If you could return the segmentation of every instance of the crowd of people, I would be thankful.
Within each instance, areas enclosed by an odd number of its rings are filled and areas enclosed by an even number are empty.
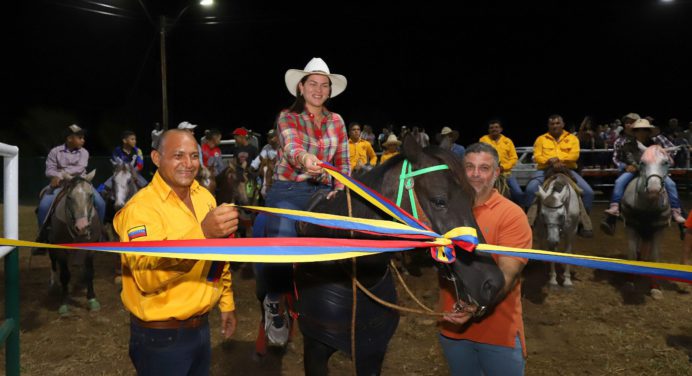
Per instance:
[[[528,249],[532,244],[531,224],[535,214],[535,195],[549,171],[562,171],[573,178],[581,193],[581,236],[593,236],[590,218],[594,192],[578,171],[581,166],[605,165],[608,161],[586,158],[581,149],[615,148],[611,161],[620,170],[603,226],[611,234],[625,185],[635,176],[642,149],[654,143],[668,149],[671,163],[680,163],[674,146],[690,147],[692,124],[683,133],[672,118],[661,133],[649,120],[631,112],[608,126],[596,125],[587,117],[576,132],[565,131],[565,120],[559,115],[548,116],[545,133],[537,135],[532,150],[537,169],[523,191],[512,171],[518,159],[514,142],[504,134],[503,122],[494,119],[487,123],[487,134],[466,147],[459,143],[459,131],[444,126],[433,140],[456,155],[464,166],[467,179],[477,194],[473,212],[487,243]],[[266,193],[266,206],[304,210],[313,194],[322,191],[329,200],[345,187],[332,179],[322,169],[321,162],[328,162],[344,174],[358,174],[386,162],[398,153],[404,138],[412,137],[424,148],[432,143],[424,128],[402,126],[398,133],[391,124],[376,136],[370,126],[355,122],[346,125],[342,117],[328,108],[326,102],[343,92],[348,85],[345,76],[331,73],[325,61],[315,57],[302,69],[289,69],[285,76],[286,88],[294,98],[293,104],[278,114],[276,124],[267,135],[267,143],[261,150],[249,140],[249,131],[240,127],[232,131],[235,144],[231,152],[238,164],[258,169],[260,158],[277,159],[273,184]],[[123,255],[122,303],[131,315],[129,354],[140,375],[208,374],[211,354],[208,315],[215,306],[221,308],[221,332],[226,339],[235,332],[236,320],[230,269],[227,263],[130,255]],[[121,241],[224,238],[238,229],[238,211],[233,207],[217,204],[213,196],[194,180],[200,168],[209,168],[219,174],[225,167],[220,146],[223,133],[215,129],[208,130],[199,141],[195,135],[197,125],[182,121],[177,128],[161,132],[152,146],[151,159],[157,170],[149,183],[140,174],[137,179],[141,190],[116,214],[113,223]],[[523,375],[526,353],[521,308],[520,274],[527,259],[494,255],[495,260],[506,279],[496,308],[481,320],[473,320],[473,310],[455,311],[449,287],[441,280],[441,305],[447,314],[440,323],[440,342],[452,374]],[[48,213],[66,175],[85,175],[89,154],[84,147],[85,131],[77,125],[68,126],[63,144],[51,150],[46,161],[46,175],[50,180],[38,208],[39,228],[44,229]],[[266,330],[271,342],[285,343],[288,336],[286,308],[282,306],[281,295],[292,292],[292,264],[257,265],[258,279],[271,282],[257,288],[267,314]],[[112,157],[114,162],[130,164],[141,173],[144,161],[133,131],[124,131]],[[296,237],[295,221],[282,217],[271,216],[262,219],[262,233],[268,237]],[[674,180],[665,178],[674,222],[685,223]],[[501,176],[509,187],[509,199],[493,188]],[[103,218],[103,197],[93,196],[99,215]],[[692,240],[687,239],[685,245],[692,250]],[[110,189],[108,181],[99,190]]]

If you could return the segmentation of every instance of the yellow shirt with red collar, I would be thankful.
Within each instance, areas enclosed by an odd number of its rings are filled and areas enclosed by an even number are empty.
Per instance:
[[[545,133],[537,138],[534,144],[534,160],[537,164],[537,169],[542,170],[548,167],[547,161],[552,158],[558,158],[568,169],[576,169],[580,151],[580,146],[578,138],[572,134],[564,130],[557,140],[549,133]]]
[[[518,158],[515,147],[511,139],[501,134],[498,139],[494,140],[488,135],[481,137],[479,141],[493,146],[499,155],[500,164],[505,175],[511,174],[511,171],[518,161]]]
[[[521,341],[524,357],[526,353],[521,300],[521,283],[516,283],[513,289],[481,321],[461,326],[442,320],[439,325],[441,334],[449,338],[470,340],[475,342],[514,348],[517,335]],[[474,217],[487,244],[521,248],[532,248],[532,231],[526,216],[521,208],[494,190],[492,194],[486,202],[473,208]],[[447,312],[451,311],[455,302],[454,293],[454,287],[445,279],[439,278],[441,287],[440,294],[440,301],[442,310]],[[526,264],[528,259],[509,256],[501,256],[493,254],[493,258],[496,262],[501,257],[512,257]]]
[[[354,143],[349,137],[348,143],[350,163],[351,171],[352,171],[359,165],[363,166],[369,163],[371,166],[375,166],[377,163],[377,156],[369,141],[361,139]]]
[[[231,275],[228,263],[179,259],[123,254],[122,287],[121,298],[126,309],[143,321],[161,321],[171,319],[183,320],[209,312],[218,303],[222,313],[235,310],[231,281]],[[210,211],[216,207],[215,198],[195,181],[190,188],[190,196],[194,209],[194,214],[189,209],[157,172],[151,183],[137,193],[116,215],[113,221],[114,227],[122,242],[166,240],[205,239],[200,223]]]

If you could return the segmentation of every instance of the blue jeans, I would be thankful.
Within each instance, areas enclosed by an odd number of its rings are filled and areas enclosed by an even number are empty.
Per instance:
[[[514,348],[475,342],[468,340],[452,339],[439,334],[439,340],[449,367],[450,375],[493,376],[520,376],[524,374],[525,361],[523,357],[521,342],[519,336],[517,335]]]
[[[313,194],[321,190],[329,190],[330,187],[323,185],[317,185],[306,182],[274,181],[267,195],[266,202],[266,207],[272,207],[299,210],[305,210]],[[271,300],[277,300],[280,295],[292,291],[292,275],[293,265],[286,263],[274,263],[270,264],[256,264],[255,269],[257,273],[257,291],[258,298],[262,299],[263,292],[270,296]],[[270,214],[266,219],[264,231],[266,237],[296,237],[296,221]]]
[[[56,196],[62,190],[61,186],[52,190],[49,190],[44,194],[39,203],[38,210],[38,225],[40,229],[42,226],[48,213],[48,211]],[[105,212],[106,208],[105,202],[101,195],[94,191],[94,204],[100,219],[103,224],[105,216]]]
[[[130,324],[129,356],[139,376],[180,375],[209,375],[210,370],[211,352],[209,325],[207,323],[196,328],[164,329],[154,329],[144,328],[134,324]]]
[[[624,172],[615,180],[610,203],[619,203],[621,200],[625,190],[630,181],[636,177],[636,173]],[[671,208],[681,208],[681,205],[675,182],[668,175],[664,179],[664,186],[668,195]]]
[[[594,197],[594,193],[592,189],[579,173],[573,170],[569,170],[569,174],[575,181],[578,187],[583,191],[582,200],[586,211],[590,213]],[[525,192],[525,206],[527,207],[531,206],[534,200],[536,192],[537,192],[539,187],[544,183],[544,170],[539,170],[534,173],[531,179],[527,184]]]
[[[509,175],[506,179],[507,184],[509,188],[512,201],[516,203],[521,206],[524,202],[524,193],[521,188],[517,180],[513,175]]]

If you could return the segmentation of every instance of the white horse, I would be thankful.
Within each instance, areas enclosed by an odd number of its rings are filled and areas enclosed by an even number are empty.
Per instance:
[[[541,186],[536,194],[539,205],[539,214],[534,225],[535,239],[540,239],[545,250],[556,251],[562,240],[565,253],[571,253],[573,240],[576,235],[579,223],[579,196],[568,176],[562,173],[558,173],[544,183],[545,189]],[[570,268],[569,264],[564,264],[563,287],[570,288],[574,285],[571,280]],[[550,287],[558,287],[555,263],[551,263],[549,283]]]
[[[642,154],[639,171],[639,176],[634,179],[627,185],[621,202],[622,214],[627,232],[628,244],[628,258],[632,260],[652,261],[656,263],[659,259],[659,247],[664,228],[669,226],[671,213],[670,203],[664,185],[664,180],[667,176],[670,163],[666,150],[658,145],[651,145]],[[653,299],[662,299],[663,293],[652,279],[650,293]]]

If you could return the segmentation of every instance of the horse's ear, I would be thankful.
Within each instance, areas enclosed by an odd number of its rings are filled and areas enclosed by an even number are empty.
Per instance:
[[[96,169],[93,170],[85,176],[85,179],[90,182],[91,182],[95,175],[96,171]]]
[[[110,161],[113,167],[115,167],[119,165],[120,163],[121,165],[121,160],[119,159],[115,159],[111,158]]]
[[[402,143],[402,155],[408,160],[413,163],[417,162],[419,157],[423,152],[421,147],[416,141],[414,137],[409,134],[404,136]]]
[[[541,201],[544,200],[547,195],[547,193],[543,190],[542,186],[539,186],[538,188],[538,192],[537,190],[536,195]]]

